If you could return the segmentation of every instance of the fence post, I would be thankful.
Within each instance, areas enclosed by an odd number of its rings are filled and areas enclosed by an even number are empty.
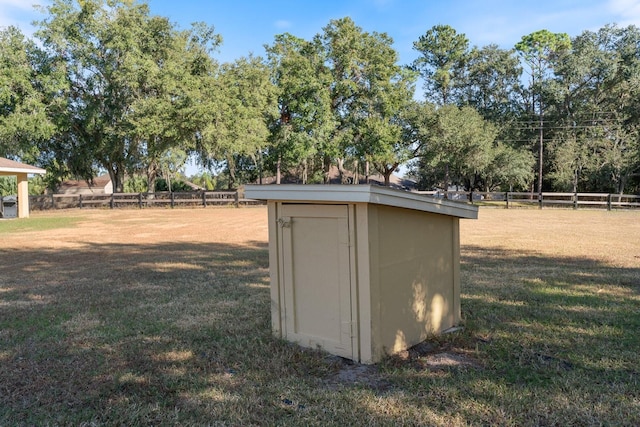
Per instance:
[[[55,206],[55,202],[54,195],[52,192],[51,197],[51,203],[52,209],[53,209],[57,208]]]
[[[473,203],[473,191],[472,189],[469,193],[469,200],[471,203],[472,205]]]
[[[539,209],[542,209],[543,207],[543,194],[541,193],[539,193],[538,196]]]
[[[173,210],[174,206],[174,192],[172,192],[174,191],[170,192],[170,206]]]
[[[575,192],[573,198],[573,209],[576,210],[578,209],[578,194],[579,193]]]
[[[612,195],[610,192],[607,196],[607,210],[610,211],[611,211],[612,207]]]
[[[202,201],[203,207],[207,208],[206,197],[206,190],[203,190],[202,193]]]
[[[239,206],[239,194],[238,190],[236,190],[234,196],[234,203],[236,208],[240,207]]]
[[[506,192],[505,192],[506,208],[507,209],[509,209],[509,200],[510,196],[508,191]]]
[[[82,209],[83,207],[83,203],[82,194],[79,194],[79,208]]]
[[[138,193],[138,204],[140,209],[142,209],[142,193],[140,193],[142,192]]]
[[[111,193],[110,204],[110,208],[113,209],[114,209],[114,193]]]

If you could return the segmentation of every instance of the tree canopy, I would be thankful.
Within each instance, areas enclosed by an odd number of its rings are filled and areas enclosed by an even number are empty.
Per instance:
[[[35,163],[48,169],[46,183],[51,187],[69,177],[89,180],[101,173],[109,173],[116,191],[124,191],[126,179],[134,177],[151,192],[161,177],[168,187],[190,157],[207,171],[198,181],[204,184],[233,187],[275,176],[277,182],[329,182],[337,170],[340,182],[361,182],[377,172],[388,185],[392,174],[405,164],[421,189],[457,186],[483,190],[640,191],[640,29],[609,25],[597,31],[585,31],[574,38],[543,29],[522,37],[511,50],[492,45],[473,46],[467,36],[446,25],[434,25],[413,43],[416,59],[402,65],[390,35],[361,28],[349,17],[332,20],[309,40],[284,32],[265,45],[265,57],[247,55],[229,63],[218,63],[215,54],[223,39],[210,24],[198,23],[187,29],[178,28],[169,18],[152,14],[147,2],[128,0],[52,0],[32,40],[15,27],[0,29],[0,155]]]

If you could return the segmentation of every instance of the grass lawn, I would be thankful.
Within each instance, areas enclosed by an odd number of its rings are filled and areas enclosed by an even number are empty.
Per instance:
[[[462,220],[462,308],[465,328],[369,367],[352,364],[318,351],[307,350],[271,337],[270,328],[266,207],[240,208],[117,210],[76,210],[32,213],[31,220],[0,221],[0,425],[429,425],[442,426],[475,425],[537,426],[544,425],[640,425],[640,212],[481,209],[479,221]]]

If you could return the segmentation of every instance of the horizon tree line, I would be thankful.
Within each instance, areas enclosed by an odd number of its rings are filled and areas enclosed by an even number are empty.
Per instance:
[[[265,47],[266,57],[250,55],[222,64],[214,58],[223,38],[211,26],[202,22],[181,30],[167,18],[151,14],[148,3],[131,0],[54,0],[46,9],[32,41],[16,27],[0,28],[0,156],[23,160],[48,169],[44,184],[53,189],[66,178],[90,180],[100,172],[108,173],[117,192],[131,187],[127,180],[144,178],[147,191],[154,191],[159,177],[171,187],[171,180],[190,156],[208,172],[198,178],[212,183],[212,175],[229,188],[275,175],[277,182],[327,183],[332,170],[337,170],[342,183],[355,182],[379,172],[386,182],[404,164],[420,189],[446,188],[456,185],[475,190],[640,192],[640,28],[611,25],[570,38],[567,34],[541,30],[525,36],[511,49],[472,46],[466,36],[447,25],[434,25],[412,45],[419,56],[409,64],[398,64],[398,55],[388,34],[362,30],[350,17],[332,20],[309,41],[288,33],[279,34]]]

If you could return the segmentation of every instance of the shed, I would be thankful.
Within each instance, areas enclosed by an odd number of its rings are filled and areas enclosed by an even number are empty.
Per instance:
[[[17,176],[17,213],[19,218],[25,218],[29,217],[29,203],[28,180],[28,174],[46,174],[45,170],[37,167],[0,157],[0,176]]]
[[[319,347],[333,354],[364,363],[376,363],[386,355],[401,351],[458,324],[460,320],[459,218],[477,219],[478,208],[469,204],[439,199],[373,185],[252,185],[245,188],[246,198],[266,200],[268,206],[272,328],[275,335],[311,348]]]

